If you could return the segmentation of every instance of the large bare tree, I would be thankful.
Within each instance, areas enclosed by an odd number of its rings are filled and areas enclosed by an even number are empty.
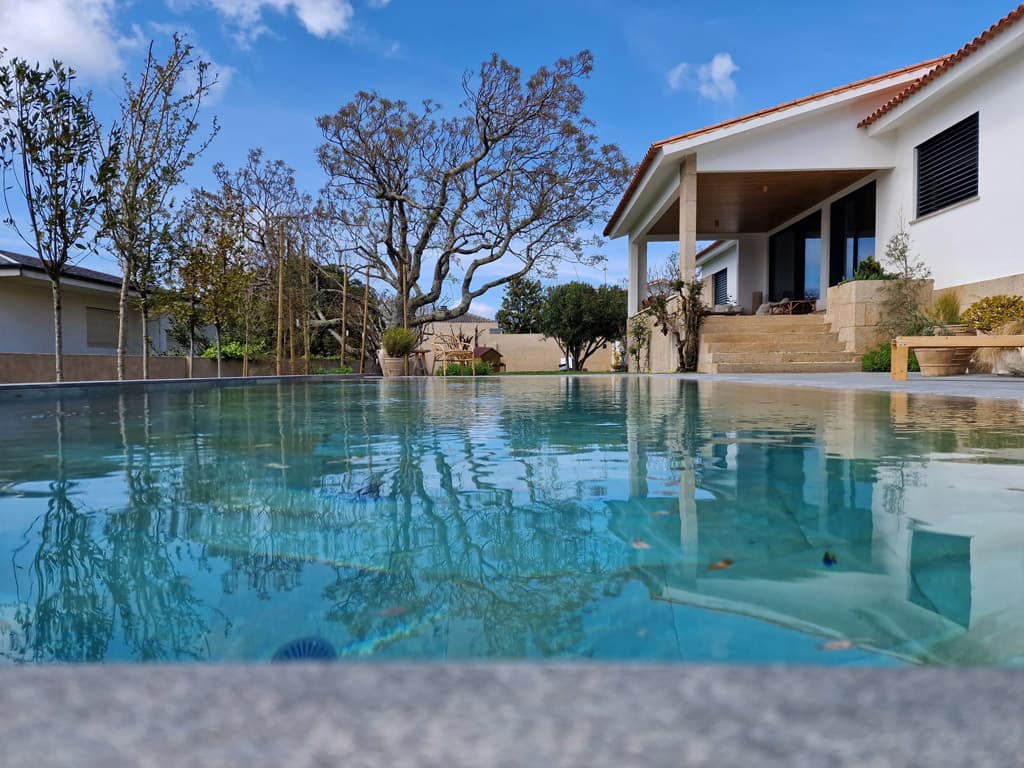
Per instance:
[[[583,115],[584,94],[579,83],[592,72],[592,55],[585,51],[524,77],[521,71],[496,55],[462,78],[465,97],[456,115],[427,100],[418,111],[374,92],[361,92],[336,113],[317,119],[325,140],[317,155],[329,178],[325,194],[340,225],[346,230],[353,253],[395,290],[389,323],[415,326],[464,315],[474,299],[515,278],[552,272],[559,261],[589,261],[588,233],[605,217],[605,206],[617,195],[628,176],[628,164],[616,145],[602,145],[593,133],[593,122]],[[458,294],[450,303],[443,300],[447,288]]]

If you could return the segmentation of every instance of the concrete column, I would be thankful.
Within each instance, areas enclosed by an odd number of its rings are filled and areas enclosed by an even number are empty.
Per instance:
[[[680,163],[680,181],[679,188],[680,194],[679,217],[679,262],[680,276],[685,280],[694,280],[696,267],[697,191],[696,154],[690,154]]]
[[[631,238],[629,244],[628,281],[627,310],[629,317],[633,316],[639,311],[641,302],[648,296],[647,273],[647,239],[639,238],[635,239]]]
[[[827,308],[827,293],[829,285],[831,260],[830,256],[831,238],[830,230],[831,218],[831,204],[825,204],[821,212],[821,260],[819,301],[817,306],[818,310]]]

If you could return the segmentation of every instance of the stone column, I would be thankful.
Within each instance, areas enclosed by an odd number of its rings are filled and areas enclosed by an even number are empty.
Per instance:
[[[697,184],[696,155],[692,154],[685,157],[680,165],[679,190],[680,194],[679,217],[679,262],[680,276],[685,280],[692,280],[695,276],[697,216]]]
[[[629,244],[628,281],[627,310],[628,316],[632,317],[639,311],[641,302],[648,296],[647,273],[647,242],[645,238],[630,239]]]

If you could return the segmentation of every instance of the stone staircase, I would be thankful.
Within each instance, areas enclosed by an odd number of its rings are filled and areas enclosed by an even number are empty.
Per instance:
[[[702,331],[697,371],[707,373],[750,373],[851,372],[860,370],[860,356],[846,351],[825,319],[825,314],[804,315],[734,316],[713,316],[706,318]]]

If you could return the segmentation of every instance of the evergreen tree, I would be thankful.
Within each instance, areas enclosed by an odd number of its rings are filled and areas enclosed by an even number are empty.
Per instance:
[[[543,289],[539,280],[532,280],[524,276],[509,281],[501,307],[497,313],[496,318],[500,328],[507,333],[539,333],[541,326],[541,316],[544,299]]]

